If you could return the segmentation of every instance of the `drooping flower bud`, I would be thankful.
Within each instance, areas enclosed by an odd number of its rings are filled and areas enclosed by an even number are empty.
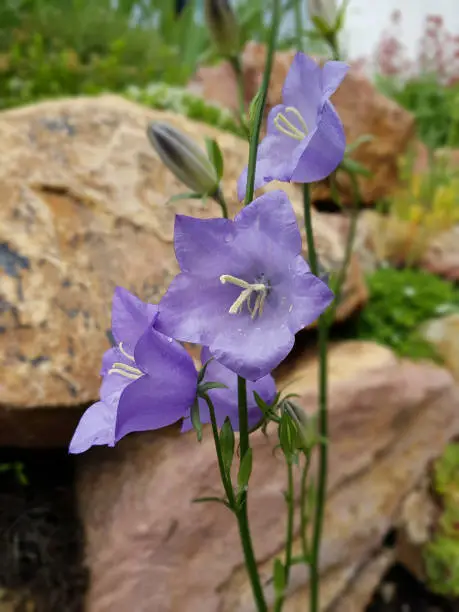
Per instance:
[[[239,26],[235,15],[230,5],[228,0],[205,0],[205,15],[208,28],[215,45],[222,56],[228,58],[236,58],[240,50]]]
[[[148,127],[147,134],[151,144],[163,162],[176,177],[196,194],[214,196],[218,193],[219,183],[216,172],[211,162],[202,150],[188,137],[168,124],[160,122],[153,122]]]
[[[338,13],[336,2],[336,0],[308,0],[308,11],[310,19],[318,18],[331,30],[333,30],[337,21]]]

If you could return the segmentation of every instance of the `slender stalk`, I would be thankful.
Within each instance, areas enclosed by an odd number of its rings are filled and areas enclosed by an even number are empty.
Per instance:
[[[219,187],[215,195],[213,196],[214,200],[218,203],[221,208],[222,212],[222,216],[226,219],[228,218],[228,210],[225,198],[224,197],[223,193]]]
[[[240,56],[236,56],[230,60],[232,66],[236,76],[237,82],[238,99],[239,111],[239,119],[241,126],[246,134],[247,138],[249,135],[245,118],[246,118],[245,95],[245,90],[243,70],[242,68]]]
[[[247,507],[247,491],[243,491],[240,495],[239,502],[236,514],[238,521],[240,535],[244,553],[246,567],[248,572],[252,587],[254,598],[259,612],[267,612],[267,607],[259,575],[249,527]],[[246,380],[238,375],[238,411],[240,438],[240,456],[241,462],[245,455],[249,449],[249,437]]]
[[[306,236],[308,248],[308,258],[311,270],[314,275],[318,276],[318,265],[316,252],[315,248],[312,224],[312,222],[310,192],[309,185],[304,183],[303,188],[303,203],[305,226]]]
[[[294,491],[293,468],[291,461],[287,460],[287,472],[288,480],[286,496],[287,510],[286,540],[285,549],[284,575],[285,587],[288,585],[292,563],[293,531],[294,533]],[[285,589],[284,592],[279,595],[275,602],[273,612],[281,612],[285,597]]]
[[[285,561],[285,584],[287,585],[289,580],[291,563],[292,561],[293,534],[294,526],[294,489],[293,470],[293,466],[291,462],[287,460],[288,487],[287,488],[287,504],[288,508],[286,538]]]
[[[350,225],[345,247],[345,251],[343,260],[334,289],[335,297],[334,301],[329,311],[328,316],[329,325],[331,325],[335,316],[337,308],[342,296],[342,292],[347,272],[351,259],[356,234],[359,211],[360,193],[356,177],[351,173],[351,180],[353,187],[353,207],[350,216]]]
[[[209,409],[214,440],[219,468],[221,478],[230,507],[234,512],[236,509],[235,498],[230,475],[226,472],[224,464],[220,441],[214,406],[209,396],[206,393],[205,400]]]
[[[260,97],[253,120],[250,141],[247,183],[245,200],[244,204],[248,205],[253,199],[256,161],[258,144],[263,116],[271,74],[274,54],[280,21],[280,0],[273,0],[272,18],[265,65],[262,83],[259,93]]]
[[[258,143],[270,79],[280,20],[280,0],[273,0],[272,19],[265,66],[259,100],[251,128],[251,133],[249,143],[249,155],[247,181],[244,205],[250,204],[253,198]],[[253,548],[247,513],[247,492],[243,491],[240,495],[238,509],[236,514],[245,558],[245,563],[250,580],[255,601],[259,612],[264,612],[268,610],[261,583]],[[238,376],[238,408],[240,439],[240,456],[242,461],[249,448],[249,438],[246,380]]]
[[[246,380],[238,375],[238,412],[240,436],[240,453],[241,461],[249,447],[248,417],[247,404],[247,397]]]
[[[307,486],[311,455],[309,450],[305,454],[305,463],[302,469],[300,491],[300,526],[302,550],[304,562],[309,558],[309,550],[307,528],[308,530],[308,513],[306,512],[307,504]]]
[[[329,328],[325,314],[320,317],[318,326],[319,330],[319,409],[318,428],[320,437],[319,446],[319,457],[317,494],[314,512],[314,523],[310,563],[311,586],[310,591],[310,612],[318,612],[319,608],[320,584],[319,566],[320,548],[323,527],[328,471],[328,429],[327,380],[328,376],[327,357],[327,345]]]
[[[295,15],[295,25],[296,45],[298,51],[303,51],[303,15],[302,10],[303,0],[296,0],[294,5]]]
[[[327,394],[327,359],[328,319],[325,313],[319,318],[318,326],[319,336],[319,398],[318,427],[320,435],[317,496],[315,506],[312,541],[312,546],[310,558],[310,612],[318,612],[319,606],[319,584],[320,580],[319,569],[319,559],[326,493],[328,464],[328,447],[327,443],[328,427]],[[313,274],[318,275],[317,253],[315,249],[311,215],[310,197],[309,186],[305,184],[303,192],[306,238],[307,236],[309,263]]]

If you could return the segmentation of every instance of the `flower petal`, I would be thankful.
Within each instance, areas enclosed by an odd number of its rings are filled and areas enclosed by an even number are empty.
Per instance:
[[[286,193],[281,190],[273,190],[255,199],[250,205],[243,208],[235,218],[234,222],[238,230],[258,231],[277,245],[285,255],[296,256],[301,252],[302,243],[297,221],[292,205]]]
[[[115,428],[116,410],[111,406],[99,401],[89,407],[82,416],[76,429],[69,446],[69,453],[76,454],[84,452],[94,445],[105,445],[114,446],[115,438]]]
[[[292,176],[292,181],[300,183],[308,183],[322,180],[333,172],[341,162],[343,158],[346,145],[346,141],[343,126],[336,112],[331,103],[326,101],[315,132],[299,160]]]
[[[284,106],[296,108],[304,119],[310,133],[315,127],[318,113],[323,101],[321,68],[312,58],[299,51],[295,56],[292,63],[284,83],[282,93]]]
[[[224,319],[230,326],[235,317],[228,314],[229,309],[241,292],[240,288],[228,283],[223,285],[218,277],[213,279],[203,279],[198,276],[181,273],[174,279],[162,299],[159,306],[160,310],[155,326],[158,331],[171,336],[180,341],[202,344],[209,344],[209,338],[213,337],[220,330]],[[229,268],[228,273],[232,274],[233,270]]]
[[[154,327],[150,327],[143,335],[137,344],[135,351],[136,364],[148,375],[153,385],[161,387],[168,381],[174,381],[174,385],[179,385],[187,390],[189,396],[194,397],[196,393],[197,377],[197,372],[192,358],[182,345],[171,338],[157,331]]]
[[[209,393],[215,409],[217,423],[221,428],[226,417],[229,417],[234,430],[239,431],[238,402],[238,376],[214,358],[207,367],[204,382],[219,382],[226,385],[227,389],[212,389]],[[247,401],[249,424],[250,429],[261,421],[263,415],[254,398],[254,390],[258,393],[266,403],[272,403],[276,394],[275,380],[269,375],[254,382],[247,380]],[[200,416],[202,422],[210,422],[209,412],[205,401],[202,407],[200,403]],[[213,357],[208,347],[203,347],[201,353],[201,361],[203,365]]]
[[[174,236],[175,253],[182,272],[192,272],[198,270],[201,275],[215,274],[215,264],[221,265],[224,254],[225,243],[231,241],[234,230],[232,221],[228,219],[199,219],[183,215],[177,215],[175,219]],[[215,258],[217,251],[219,256]]]
[[[311,273],[309,267],[302,257],[298,256],[292,266],[293,277],[290,280],[290,287],[286,290],[291,294],[292,308],[289,313],[288,322],[289,327],[292,333],[296,333],[301,329],[313,323],[326,309],[334,299],[334,295],[328,285]]]
[[[294,343],[294,337],[289,328],[278,316],[276,321],[265,311],[262,316],[254,322],[250,317],[244,318],[240,316],[239,329],[223,329],[210,344],[209,349],[217,360],[237,374],[251,381],[255,381],[265,376],[281,363],[291,350]]]
[[[349,70],[350,66],[343,62],[339,61],[327,61],[322,69],[322,93],[324,98],[328,99],[337,89],[343,80]]]
[[[112,306],[112,333],[117,343],[123,342],[123,348],[128,354],[133,355],[135,346],[138,340],[145,330],[155,317],[158,311],[158,307],[156,305],[145,303],[125,289],[120,286],[115,289]]]
[[[115,433],[116,442],[129,433],[158,429],[173,424],[185,415],[188,408],[193,400],[190,396],[189,386],[180,384],[172,379],[164,378],[161,385],[151,380],[149,376],[145,375],[128,386],[121,395],[117,415]]]

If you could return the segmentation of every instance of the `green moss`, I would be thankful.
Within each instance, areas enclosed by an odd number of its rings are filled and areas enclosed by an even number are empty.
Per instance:
[[[417,331],[420,325],[426,320],[453,312],[459,312],[459,289],[454,284],[423,271],[411,269],[398,270],[391,268],[381,268],[368,277],[369,301],[360,316],[353,331],[358,338],[369,339],[390,346],[397,354],[415,359],[431,359],[441,361],[434,348]]]
[[[129,98],[147,106],[160,110],[169,110],[180,114],[194,120],[201,121],[213,126],[233,133],[240,136],[244,135],[234,116],[230,111],[219,106],[206,102],[203,98],[192,93],[184,88],[171,86],[165,83],[155,83],[143,89],[134,87],[127,88],[126,94]]]
[[[434,472],[434,487],[436,492],[440,497],[442,505],[442,514],[432,541],[424,547],[424,560],[429,586],[434,592],[451,597],[459,597],[459,444],[449,444],[442,455],[436,462]]]

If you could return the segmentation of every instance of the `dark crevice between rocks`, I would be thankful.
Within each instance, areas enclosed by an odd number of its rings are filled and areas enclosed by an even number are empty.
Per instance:
[[[420,581],[401,563],[394,563],[385,573],[374,593],[371,601],[367,607],[365,612],[459,612],[459,602],[450,600],[430,592],[426,585]],[[397,547],[398,533],[396,529],[390,529],[381,543],[384,549],[393,549]]]
[[[74,460],[65,449],[53,450],[10,449],[0,448],[0,610],[4,601],[7,609],[16,612],[82,612],[84,608],[83,601],[88,581],[88,575],[84,566],[83,545],[83,529],[77,517],[75,487]]]

